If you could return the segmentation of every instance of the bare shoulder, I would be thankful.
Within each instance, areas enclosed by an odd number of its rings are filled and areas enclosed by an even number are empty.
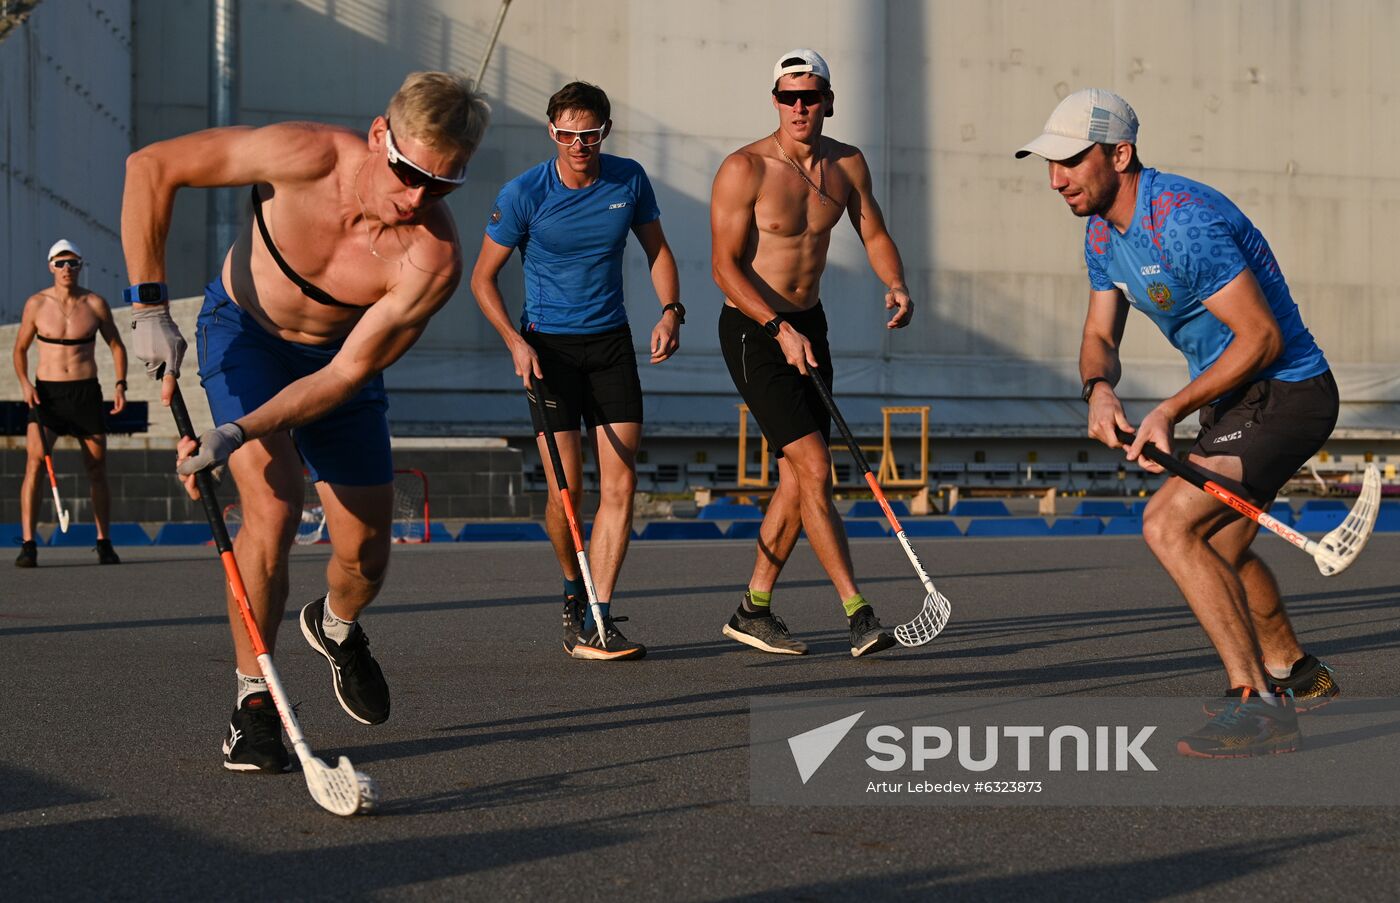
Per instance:
[[[84,302],[96,313],[100,316],[104,316],[110,314],[110,307],[108,303],[102,296],[95,292],[89,290],[84,297]]]
[[[294,121],[263,126],[259,130],[266,146],[273,148],[282,159],[283,167],[293,178],[313,180],[332,174],[340,160],[356,147],[364,147],[366,136],[346,127],[306,121]]]
[[[434,206],[414,231],[410,249],[410,265],[403,269],[403,278],[407,284],[418,286],[414,294],[433,294],[445,287],[450,291],[460,280],[463,264],[461,247],[454,220],[445,203]]]
[[[863,154],[858,147],[832,139],[824,137],[823,142],[827,157],[849,173],[868,170],[868,165]]]
[[[738,149],[727,156],[721,165],[716,177],[716,190],[737,191],[741,192],[746,188],[756,191],[762,180],[766,167],[765,155],[759,141]]]

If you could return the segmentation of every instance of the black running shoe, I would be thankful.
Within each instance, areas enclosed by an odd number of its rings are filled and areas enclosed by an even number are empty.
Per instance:
[[[752,614],[745,612],[741,606],[722,629],[723,634],[739,642],[765,652],[792,655],[803,655],[809,650],[806,644],[792,638],[783,620],[779,617],[770,613]]]
[[[265,691],[248,695],[233,713],[222,748],[225,768],[234,771],[260,772],[270,774],[284,773],[290,770],[290,756],[282,741],[282,726],[271,694]]]
[[[122,563],[120,558],[114,549],[109,539],[97,539],[94,549],[98,554],[99,565],[114,565]]]
[[[337,643],[326,636],[323,627],[326,597],[320,597],[302,608],[300,620],[302,632],[311,647],[325,656],[331,666],[335,693],[343,709],[356,720],[366,724],[380,724],[388,719],[390,711],[390,693],[380,667],[370,652],[368,637],[358,623],[354,625],[350,636],[344,643]]]
[[[585,603],[579,597],[566,594],[562,617],[563,623],[563,644],[565,652],[572,655],[574,649],[578,644],[580,635],[585,619]]]
[[[606,649],[600,641],[597,625],[591,630],[581,633],[571,653],[572,658],[590,660],[632,660],[644,658],[647,648],[642,644],[629,641],[615,626],[619,622],[628,620],[624,617],[604,617]]]
[[[889,648],[897,643],[893,633],[884,628],[876,617],[871,606],[865,604],[849,617],[852,656],[857,657],[876,653]]]
[[[21,550],[15,561],[15,566],[22,568],[33,568],[37,566],[37,545],[34,540],[22,541]]]
[[[1313,711],[1329,703],[1340,694],[1340,687],[1331,668],[1311,654],[1307,654],[1292,667],[1289,677],[1274,682],[1278,691],[1291,691],[1297,712],[1301,714]]]
[[[1241,696],[1194,733],[1178,738],[1177,750],[1180,755],[1207,758],[1241,758],[1297,751],[1302,742],[1292,698],[1284,696],[1269,700],[1260,699],[1251,688],[1245,688]]]

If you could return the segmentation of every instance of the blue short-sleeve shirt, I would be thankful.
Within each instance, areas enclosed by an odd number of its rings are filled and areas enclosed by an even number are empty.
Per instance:
[[[1249,267],[1281,328],[1285,348],[1276,360],[1254,378],[1297,382],[1326,372],[1328,363],[1304,323],[1267,241],[1242,211],[1220,192],[1194,180],[1148,168],[1142,171],[1133,221],[1122,235],[1100,216],[1091,217],[1086,227],[1085,258],[1093,290],[1120,290],[1132,306],[1147,314],[1188,361],[1192,380],[1213,364],[1234,339],[1234,333],[1205,307],[1204,302]]]
[[[627,325],[623,294],[622,260],[628,233],[635,227],[658,220],[660,213],[653,189],[641,165],[630,159],[602,154],[598,180],[583,189],[572,189],[561,182],[554,158],[536,166],[506,184],[499,193],[485,232],[497,245],[520,249],[525,277],[525,302],[521,319],[522,329],[555,334],[596,334]]]

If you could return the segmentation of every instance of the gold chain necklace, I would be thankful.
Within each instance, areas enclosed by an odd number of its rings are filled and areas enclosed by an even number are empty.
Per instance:
[[[351,187],[361,211],[370,251],[373,256],[383,261],[392,263],[396,262],[384,257],[377,252],[374,241],[372,231],[368,223],[368,214],[358,191],[358,182],[364,168],[370,157],[367,155],[358,168]]]
[[[818,154],[819,183],[814,183],[807,174],[785,151],[778,137],[778,132],[774,131],[773,138],[781,156],[798,174],[819,197],[822,205],[825,206],[828,202],[828,196],[824,190],[824,166],[822,158]]]

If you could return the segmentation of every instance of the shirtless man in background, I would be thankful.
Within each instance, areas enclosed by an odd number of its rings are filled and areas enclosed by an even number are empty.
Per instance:
[[[895,311],[887,325],[890,330],[908,325],[912,314],[901,258],[874,197],[869,167],[858,148],[822,136],[824,121],[834,113],[829,65],[815,50],[799,49],[783,54],[773,68],[772,103],[778,115],[778,130],[727,156],[715,178],[711,207],[713,276],[726,298],[719,322],[720,345],[733,380],[768,441],[777,450],[779,481],[760,529],[756,563],[743,601],[722,632],[734,640],[773,654],[805,654],[806,648],[771,611],[773,586],[804,528],[816,555],[832,581],[848,619],[853,657],[879,652],[895,643],[855,584],[844,527],[834,504],[829,447],[830,417],[811,379],[820,377],[830,386],[832,367],[819,288],[833,229],[845,215],[858,232],[875,275],[886,285],[885,309]]]

